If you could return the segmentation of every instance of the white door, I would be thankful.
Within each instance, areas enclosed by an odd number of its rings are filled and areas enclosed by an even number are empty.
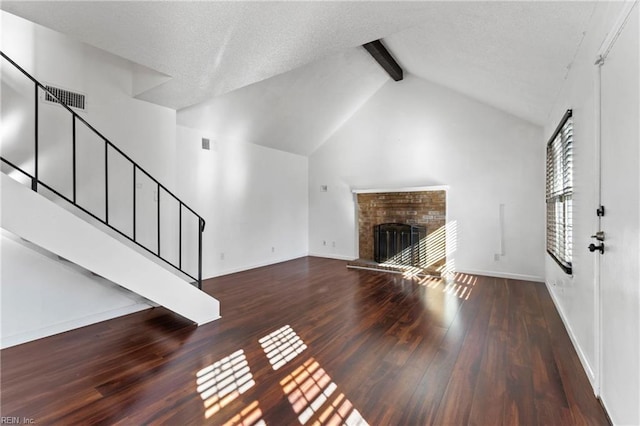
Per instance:
[[[601,228],[604,233],[605,251],[600,260],[601,348],[600,395],[614,424],[629,425],[640,425],[640,241],[639,237],[640,219],[640,118],[639,99],[640,89],[638,4],[601,67],[601,118],[602,152],[601,199],[606,212],[601,221]]]

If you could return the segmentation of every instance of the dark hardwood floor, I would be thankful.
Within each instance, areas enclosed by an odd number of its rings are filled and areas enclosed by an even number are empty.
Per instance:
[[[160,307],[1,351],[1,415],[32,419],[38,424],[244,424],[293,425],[297,424],[450,425],[608,425],[544,284],[458,274],[454,285],[437,280],[413,279],[386,273],[346,269],[346,262],[316,258],[304,258],[206,281],[203,288],[221,301],[222,319],[198,328]]]

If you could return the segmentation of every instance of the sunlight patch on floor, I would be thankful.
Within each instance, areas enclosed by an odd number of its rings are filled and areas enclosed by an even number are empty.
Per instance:
[[[277,370],[286,364],[304,351],[307,347],[302,340],[293,330],[289,325],[287,325],[258,340],[274,370]]]
[[[232,418],[223,424],[223,426],[266,426],[265,422],[262,418],[262,413],[258,405],[258,401],[254,401],[242,410]]]
[[[239,350],[224,358],[197,372],[196,377],[197,390],[204,402],[205,412],[205,417],[208,419],[250,388],[255,385],[246,357],[243,350]]]
[[[280,383],[302,425],[307,424],[316,414],[317,416],[311,425],[316,426],[332,425],[367,426],[369,425],[342,392],[336,395],[337,386],[314,358],[311,358],[283,379]]]
[[[419,284],[428,288],[436,289],[442,287],[442,292],[453,295],[461,299],[468,300],[477,281],[477,278],[463,273],[455,273],[443,278],[433,277],[425,277],[419,280]]]

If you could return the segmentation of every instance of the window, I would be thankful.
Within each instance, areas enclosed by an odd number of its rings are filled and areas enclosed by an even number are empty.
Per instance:
[[[547,251],[567,274],[572,274],[572,207],[573,185],[573,127],[572,110],[568,110],[561,121],[547,145],[546,160],[546,190],[547,224],[546,232],[547,242]]]

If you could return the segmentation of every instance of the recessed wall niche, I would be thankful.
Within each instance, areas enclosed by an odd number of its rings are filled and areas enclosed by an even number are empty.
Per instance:
[[[358,193],[357,197],[359,236],[359,259],[374,261],[374,227],[381,224],[394,223],[422,226],[426,227],[426,236],[420,243],[420,249],[422,253],[420,266],[435,268],[444,266],[446,259],[445,239],[446,211],[446,190],[424,190],[426,191]]]

